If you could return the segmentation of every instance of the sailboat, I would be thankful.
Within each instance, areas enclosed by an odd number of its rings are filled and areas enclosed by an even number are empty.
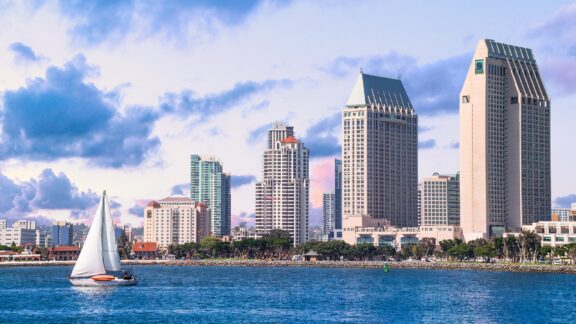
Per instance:
[[[77,261],[72,271],[70,278],[70,282],[76,286],[125,286],[134,285],[138,282],[135,277],[127,272],[121,269],[120,259],[117,247],[113,223],[106,191],[104,191],[95,216]]]

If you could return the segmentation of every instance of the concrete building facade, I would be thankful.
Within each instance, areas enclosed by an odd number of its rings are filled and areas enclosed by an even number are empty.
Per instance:
[[[149,202],[144,211],[144,242],[156,242],[159,247],[165,249],[171,244],[198,243],[204,238],[210,236],[211,228],[211,220],[209,208],[202,203],[196,203],[192,199],[184,197],[171,197],[160,200]]]
[[[478,43],[460,95],[461,224],[466,240],[499,236],[506,230],[517,231],[523,225],[549,219],[551,206],[550,175],[550,99],[540,75],[532,50],[484,39]]]
[[[418,118],[401,81],[392,79],[365,74],[361,72],[342,112],[343,149],[342,164],[342,206],[343,219],[355,215],[364,215],[381,221],[388,220],[393,226],[404,227],[417,226],[418,203],[417,199],[418,173]]]
[[[420,213],[421,217],[420,226],[447,225],[460,225],[460,202],[459,179],[459,174],[453,175],[440,175],[435,172],[432,176],[424,178],[421,187],[420,205],[421,209]]]
[[[262,180],[256,183],[256,221],[255,226],[258,236],[264,235],[275,229],[280,229],[289,232],[293,240],[294,245],[298,245],[307,241],[308,237],[309,211],[309,151],[302,142],[294,137],[293,127],[280,123],[274,123],[268,133],[268,146],[263,155],[263,175]]]
[[[342,161],[339,159],[335,159],[335,165],[334,176],[335,180],[334,193],[334,198],[335,204],[334,202],[335,224],[335,229],[342,230]]]
[[[190,198],[197,202],[201,202],[207,205],[211,212],[212,235],[219,237],[226,235],[230,235],[231,227],[231,174],[223,172],[223,165],[220,160],[213,156],[207,156],[191,155],[190,192]]]

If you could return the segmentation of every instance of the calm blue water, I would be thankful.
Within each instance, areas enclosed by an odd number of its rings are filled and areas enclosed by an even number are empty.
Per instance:
[[[362,322],[505,322],[509,323],[546,322],[576,323],[576,275],[457,271],[407,270],[393,269],[390,273],[369,269],[209,267],[184,267],[142,266],[135,270],[142,281],[136,287],[86,288],[71,287],[67,279],[72,267],[0,268],[0,323],[23,322],[63,323],[76,322],[209,322],[220,323],[243,322],[316,322],[339,321]]]

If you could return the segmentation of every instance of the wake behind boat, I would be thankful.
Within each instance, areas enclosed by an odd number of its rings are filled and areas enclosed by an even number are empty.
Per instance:
[[[127,272],[121,269],[120,258],[117,247],[113,223],[106,191],[104,192],[95,216],[77,261],[70,276],[70,282],[76,286],[127,286],[134,285],[138,282],[135,277]]]

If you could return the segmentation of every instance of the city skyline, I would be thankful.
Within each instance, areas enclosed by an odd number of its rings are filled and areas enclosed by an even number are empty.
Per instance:
[[[51,2],[35,4],[9,3],[0,10],[5,26],[0,33],[0,53],[6,63],[0,67],[3,112],[0,193],[6,198],[0,206],[1,217],[13,220],[32,217],[39,222],[90,221],[101,191],[107,189],[112,195],[112,210],[118,221],[141,226],[144,206],[151,200],[178,194],[188,195],[189,154],[212,154],[218,156],[232,175],[232,223],[254,222],[254,183],[259,176],[266,131],[275,120],[284,120],[299,130],[296,136],[310,148],[310,225],[321,225],[322,193],[334,190],[334,158],[340,158],[340,112],[360,68],[371,74],[401,78],[419,116],[419,180],[436,172],[449,175],[459,171],[458,103],[460,91],[475,43],[482,37],[533,49],[554,106],[552,114],[552,206],[568,207],[574,196],[576,178],[568,159],[570,139],[562,135],[576,117],[571,108],[576,97],[576,79],[571,71],[576,65],[575,5],[539,4],[495,13],[492,26],[478,23],[480,17],[454,14],[466,11],[457,3],[449,10],[421,2],[433,34],[442,35],[442,40],[422,38],[417,30],[406,29],[387,35],[377,35],[369,45],[357,37],[369,24],[363,21],[351,27],[329,21],[343,21],[352,16],[378,17],[377,11],[413,12],[407,5],[366,2],[330,6],[320,3],[257,1],[248,6],[192,5],[163,13],[196,28],[182,29],[170,19],[161,20],[130,6],[112,5],[104,11],[90,5],[68,5]],[[103,18],[120,16],[129,9],[138,19],[116,24]],[[294,31],[285,30],[296,17],[301,21]],[[314,51],[300,51],[311,44],[323,44]],[[319,23],[315,17],[320,14],[333,18]],[[538,11],[538,20],[520,19]],[[519,18],[516,27],[508,28],[510,19]],[[326,38],[327,33],[340,35],[338,39]],[[467,27],[457,30],[451,27],[456,23]],[[393,16],[388,24],[400,24]],[[43,102],[56,102],[55,106],[44,106]]]

